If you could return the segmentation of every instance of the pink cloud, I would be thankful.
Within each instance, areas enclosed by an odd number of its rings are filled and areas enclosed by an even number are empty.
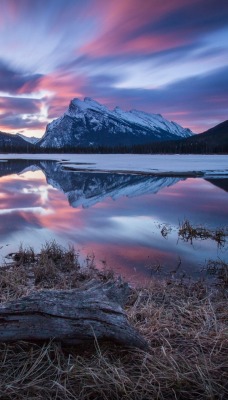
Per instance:
[[[143,0],[143,6],[140,7],[140,2],[137,0],[126,0],[122,2],[110,2],[109,6],[106,10],[105,20],[103,21],[102,28],[95,39],[80,48],[80,52],[94,57],[111,55],[116,54],[139,54],[144,54],[169,49],[183,44],[187,42],[186,38],[180,36],[176,33],[171,35],[165,33],[143,33],[143,27],[148,25],[152,27],[154,23],[164,16],[175,10],[180,4],[180,0],[174,0],[171,2],[160,2],[148,0]],[[185,6],[189,3],[194,3],[195,1],[186,0]]]
[[[77,76],[71,73],[67,73],[63,71],[57,71],[52,74],[47,75],[42,77],[39,88],[41,90],[46,90],[52,94],[48,95],[43,99],[49,107],[49,117],[53,118],[59,116],[67,107],[71,99],[75,97],[82,97],[82,87],[85,82],[86,78],[82,76]]]

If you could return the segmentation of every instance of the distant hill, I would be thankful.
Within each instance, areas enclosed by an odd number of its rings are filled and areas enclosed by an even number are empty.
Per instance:
[[[146,146],[134,146],[133,152],[144,153],[168,153],[173,154],[173,153],[196,154],[214,154],[218,153],[227,154],[228,152],[228,120],[227,120],[202,133],[183,139],[175,141],[166,141],[162,143],[151,143],[145,147]]]
[[[224,150],[228,151],[228,120],[225,121],[206,131],[200,134],[193,136],[192,137],[185,140],[186,144],[190,144],[197,147],[197,146],[210,150],[215,150],[213,151],[220,150]]]
[[[0,152],[16,152],[25,151],[29,150],[33,148],[33,146],[18,135],[11,134],[0,131]]]
[[[199,135],[202,137],[214,137],[215,133],[217,136],[219,133],[221,141],[222,140],[225,140],[227,143],[228,135],[228,120],[225,121],[204,132]],[[197,136],[199,136],[198,134]]]

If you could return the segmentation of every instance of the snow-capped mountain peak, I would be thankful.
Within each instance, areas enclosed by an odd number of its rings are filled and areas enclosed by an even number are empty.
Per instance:
[[[164,140],[173,140],[191,136],[192,132],[188,129],[182,127],[176,123],[167,120],[159,114],[151,114],[133,109],[129,111],[124,111],[119,107],[115,107],[114,110],[110,110],[105,106],[89,97],[85,97],[83,101],[76,97],[71,101],[67,111],[59,118],[53,121],[47,126],[45,134],[38,144],[42,147],[73,147],[81,146],[85,147],[94,146],[106,146],[110,147],[121,146],[130,146],[136,144],[144,144]]]
[[[80,112],[84,112],[90,109],[102,112],[108,112],[108,109],[104,106],[89,97],[85,97],[83,102],[79,98],[75,98],[71,101],[67,112],[66,111],[66,115],[70,115],[71,116],[75,115],[77,118],[77,114]]]

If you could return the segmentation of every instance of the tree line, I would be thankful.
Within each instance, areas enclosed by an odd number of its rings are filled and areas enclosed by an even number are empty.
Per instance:
[[[154,142],[146,144],[141,144],[130,146],[121,145],[115,146],[91,146],[87,147],[83,146],[66,146],[59,148],[42,148],[36,145],[33,145],[29,143],[25,143],[25,145],[20,145],[14,146],[13,144],[5,143],[0,143],[0,153],[27,153],[35,154],[56,153],[93,154],[98,153],[103,154],[107,153],[114,154],[118,153],[127,154],[203,154],[228,154],[228,142],[224,143],[215,142],[211,143],[206,141],[200,142],[196,141],[178,140],[165,142]]]

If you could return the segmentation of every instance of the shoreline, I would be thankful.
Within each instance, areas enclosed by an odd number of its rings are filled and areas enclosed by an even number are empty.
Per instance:
[[[181,279],[173,281],[165,279],[161,281],[153,280],[148,286],[131,287],[123,309],[131,326],[148,342],[148,348],[140,349],[121,345],[111,341],[103,341],[96,337],[84,345],[65,345],[60,341],[53,338],[42,343],[28,340],[0,344],[1,367],[0,372],[0,392],[2,397],[22,400],[26,398],[73,399],[87,400],[96,398],[117,400],[122,399],[180,399],[193,400],[197,398],[226,398],[228,393],[226,364],[228,351],[227,342],[228,329],[227,308],[227,280],[223,281],[223,285],[208,289],[202,281],[184,283]],[[26,251],[21,248],[14,256],[14,265],[2,271],[0,279],[0,302],[4,307],[13,300],[17,305],[21,299],[29,294],[25,284],[29,284],[29,291],[40,293],[57,291],[65,293],[87,287],[90,294],[89,285],[94,284],[94,279],[99,281],[98,288],[109,287],[113,282],[122,285],[127,285],[108,270],[101,273],[92,264],[81,270],[72,248],[66,251],[54,242],[45,245],[39,255],[34,254],[31,248]],[[53,311],[49,310],[49,315],[56,317],[57,310],[53,302]],[[6,318],[2,329],[6,329],[7,322]],[[20,371],[20,380],[18,383],[18,371]],[[22,314],[28,315],[23,308]],[[31,281],[33,272],[35,280]]]
[[[46,161],[44,160],[59,162],[64,169],[78,172],[121,173],[142,174],[156,176],[204,177],[228,177],[228,155],[157,155],[117,154],[0,154],[0,162],[7,162],[7,160],[17,160]]]
[[[118,174],[137,175],[151,176],[172,177],[190,177],[188,178],[211,176],[209,173],[205,172],[205,173],[201,171],[189,171],[177,172],[173,171],[161,172],[160,171],[156,172],[143,171],[121,170],[116,170],[94,169],[90,168],[88,169],[84,168],[80,168],[71,166],[65,166],[63,163],[63,169],[67,171],[85,173],[114,173]],[[228,178],[228,173],[224,175],[224,174],[219,175],[217,172],[215,176],[212,174],[213,177],[221,177],[227,176]]]

